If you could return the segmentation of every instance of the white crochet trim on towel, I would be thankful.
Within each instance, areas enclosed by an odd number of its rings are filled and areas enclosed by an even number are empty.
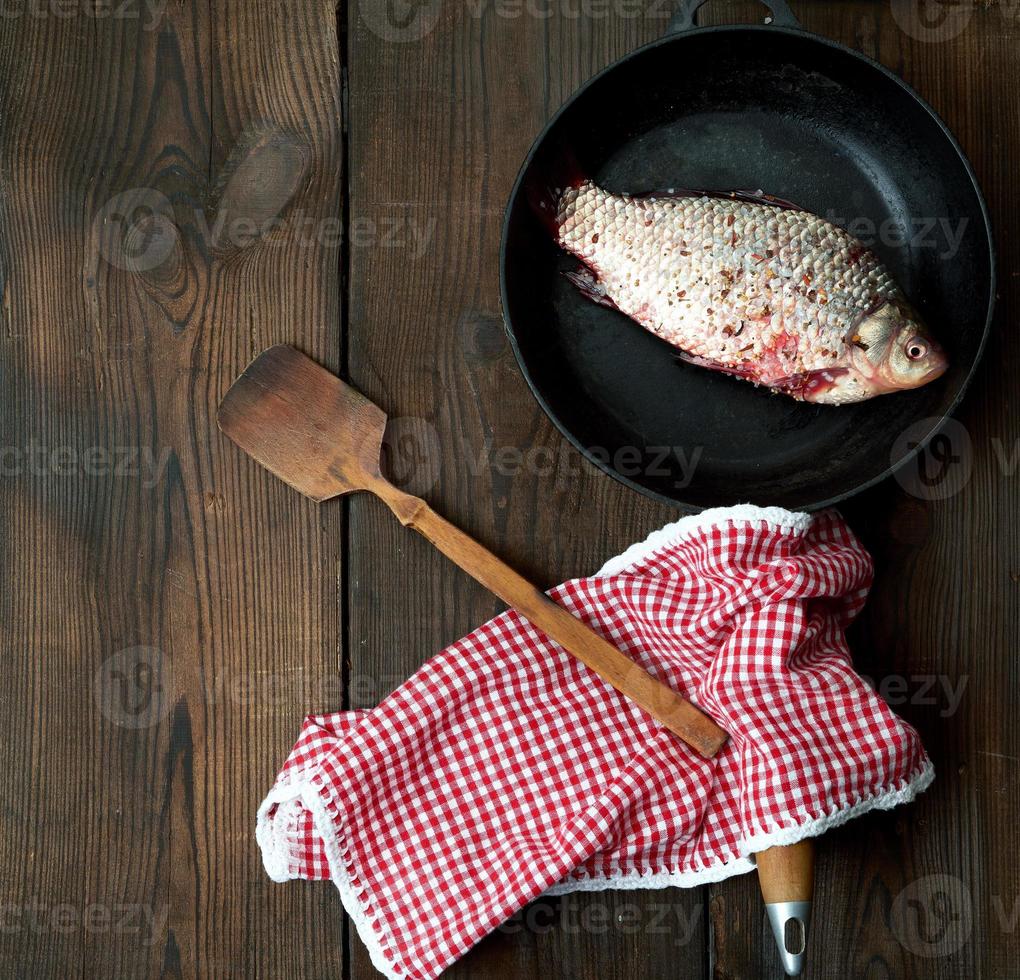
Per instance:
[[[279,840],[269,812],[274,805],[298,799],[311,811],[316,830],[322,839],[333,882],[337,888],[344,908],[354,923],[376,969],[390,980],[405,980],[400,968],[387,959],[384,950],[392,944],[382,924],[357,892],[340,843],[340,833],[327,812],[316,787],[310,783],[289,784],[275,786],[259,809],[256,832],[266,870],[272,880],[282,882],[297,877],[289,872],[286,834],[281,832]],[[928,761],[915,775],[844,808],[821,817],[811,818],[793,827],[776,828],[742,841],[739,849],[750,856],[773,846],[786,845],[821,834],[871,810],[886,810],[911,801],[930,786],[934,778],[933,765]],[[606,874],[568,880],[550,887],[545,894],[550,895],[611,890],[651,890],[669,887],[695,887],[717,882],[755,870],[755,864],[747,855],[729,862],[690,871],[646,873],[618,870]]]
[[[746,858],[739,858],[729,863],[697,870],[678,872],[667,871],[647,872],[618,870],[585,878],[576,878],[556,884],[544,893],[551,896],[580,892],[591,892],[611,890],[652,890],[670,887],[688,888],[720,882],[728,878],[753,871],[756,865]]]
[[[689,538],[702,529],[735,522],[763,522],[773,529],[793,533],[803,533],[810,527],[814,519],[811,514],[790,511],[777,507],[761,507],[749,504],[743,504],[730,507],[711,508],[695,515],[687,516],[652,533],[645,541],[634,544],[620,555],[609,560],[593,577],[606,577],[626,572],[648,556]]]
[[[368,951],[373,966],[389,980],[405,980],[405,974],[385,956],[385,951],[392,943],[387,931],[377,916],[359,894],[344,855],[349,849],[341,843],[343,830],[336,827],[327,811],[316,786],[310,782],[277,784],[257,811],[256,839],[262,851],[264,866],[269,877],[276,882],[283,882],[300,877],[290,873],[285,834],[277,835],[277,829],[268,815],[273,806],[297,799],[311,812],[316,832],[322,840],[332,880],[339,893],[342,904]]]
[[[934,778],[934,767],[929,760],[925,764],[915,775],[860,800],[848,808],[836,809],[823,817],[810,818],[795,826],[771,829],[741,841],[738,849],[744,854],[752,855],[774,846],[785,846],[809,838],[818,836],[871,810],[887,810],[911,801],[930,786]],[[572,879],[558,883],[546,891],[546,895],[558,895],[584,891],[655,889],[670,887],[693,887],[715,883],[754,870],[756,864],[746,855],[729,862],[685,872],[643,872],[618,870],[585,878]]]

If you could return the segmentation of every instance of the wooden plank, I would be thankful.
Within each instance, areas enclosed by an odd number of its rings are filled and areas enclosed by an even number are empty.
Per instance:
[[[247,461],[215,431],[218,397],[258,349],[275,341],[293,341],[328,362],[339,350],[337,247],[307,230],[338,216],[340,193],[339,63],[333,7],[316,2],[198,3],[182,0],[156,15],[102,17],[83,4],[69,15],[5,16],[0,23],[0,179],[4,328],[0,342],[4,459],[23,468],[1,482],[5,573],[1,617],[7,668],[0,683],[0,855],[4,868],[0,898],[14,928],[0,930],[0,973],[6,976],[341,975],[341,913],[331,889],[271,885],[252,838],[254,811],[294,738],[302,714],[338,702],[340,511],[319,511]],[[276,216],[281,223],[260,239],[250,227]],[[119,446],[136,452],[134,467],[118,468],[121,459]],[[24,455],[35,445],[46,449],[36,467]]]
[[[981,372],[960,413],[949,446],[963,458],[944,470],[930,497],[961,486],[949,499],[919,499],[892,480],[843,508],[876,557],[877,577],[869,605],[852,639],[858,668],[888,693],[902,715],[920,730],[938,771],[935,786],[909,809],[864,817],[820,841],[810,975],[927,978],[1013,977],[1020,958],[1016,916],[1020,882],[1020,859],[1011,845],[1020,797],[1020,730],[1013,707],[1020,693],[1015,661],[1020,622],[1017,457],[1020,414],[1013,368],[1020,350],[1014,328],[1020,286],[1016,237],[1002,233],[1018,226],[1015,176],[1008,162],[1020,146],[1020,97],[1013,82],[1020,64],[1020,20],[1010,3],[966,4],[924,12],[921,4],[793,3],[805,27],[856,48],[899,72],[947,121],[975,166],[999,234],[1001,283],[997,325]],[[736,880],[712,887],[713,965],[717,976],[753,978],[780,972],[760,901],[748,882]],[[747,22],[761,13],[759,5],[719,1],[704,8],[702,23]]]
[[[339,704],[341,514],[309,506],[217,439],[212,420],[217,399],[250,356],[272,341],[292,341],[333,367],[342,366],[335,227],[340,205],[339,65],[332,4],[289,0],[203,5],[184,0],[152,19],[141,7],[118,19],[77,12],[0,18],[0,267],[4,320],[0,341],[3,548],[0,809],[0,973],[7,975],[342,975],[339,902],[328,886],[271,886],[251,838],[252,814],[305,713]],[[351,8],[352,176],[350,373],[402,422],[395,431],[413,482],[442,511],[544,585],[592,567],[672,514],[619,489],[567,451],[534,405],[503,342],[494,282],[499,218],[516,167],[545,118],[589,74],[662,30],[657,16],[537,17],[490,5],[447,6],[421,39],[401,42],[387,4],[366,1]],[[1011,842],[1018,798],[1015,645],[1018,628],[1015,403],[1016,244],[1003,234],[1001,326],[962,418],[973,469],[964,492],[945,500],[918,500],[891,483],[846,509],[879,560],[875,595],[855,640],[862,669],[876,677],[908,677],[905,715],[921,729],[940,771],[936,787],[910,811],[867,818],[823,840],[812,956],[815,976],[1012,977],[1019,954],[1015,919],[1020,871]],[[974,160],[1000,230],[1018,226],[1011,168],[1018,144],[1015,4],[967,5],[936,44],[920,23],[901,29],[883,4],[795,4],[808,26],[862,48],[903,73],[946,116]],[[707,924],[698,892],[606,894],[538,903],[482,945],[451,976],[693,976],[705,972]],[[489,616],[499,605],[366,500],[351,505],[351,703],[372,704],[436,649]],[[754,978],[776,969],[753,880],[737,880],[711,889],[712,972]],[[958,709],[920,689],[930,676],[963,693]],[[156,205],[125,239],[120,213]],[[350,975],[373,975],[357,943]],[[279,214],[281,226],[252,242],[252,229]],[[207,230],[225,215],[227,237]]]
[[[572,90],[592,73],[663,30],[661,15],[589,17],[535,17],[523,6],[487,3],[420,5],[408,25],[387,19],[395,8],[380,1],[352,6],[350,21],[350,212],[352,221],[349,365],[350,379],[398,421],[392,444],[410,491],[424,495],[437,510],[543,586],[591,570],[673,514],[615,485],[564,445],[529,393],[505,342],[499,308],[497,252],[503,208],[520,163],[544,122]],[[375,500],[353,499],[350,504],[350,636],[352,696],[355,707],[373,704],[441,647],[474,628],[501,608],[496,600],[396,523]],[[486,941],[449,972],[450,977],[517,976],[620,978],[703,975],[705,919],[699,892],[589,894],[547,903]],[[373,976],[360,942],[352,946],[352,978]],[[549,916],[579,923],[577,928],[546,928]]]

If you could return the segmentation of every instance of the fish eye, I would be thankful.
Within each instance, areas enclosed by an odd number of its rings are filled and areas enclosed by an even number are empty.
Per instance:
[[[905,351],[909,359],[916,361],[924,357],[928,352],[928,346],[919,337],[913,337],[906,345]]]

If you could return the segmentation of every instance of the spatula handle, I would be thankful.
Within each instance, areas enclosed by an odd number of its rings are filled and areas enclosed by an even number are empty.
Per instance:
[[[647,672],[632,660],[564,609],[481,545],[435,512],[423,501],[390,488],[380,494],[404,525],[421,533],[449,558],[596,673],[623,695],[635,703],[707,759],[713,757],[727,740],[727,734],[698,708]]]

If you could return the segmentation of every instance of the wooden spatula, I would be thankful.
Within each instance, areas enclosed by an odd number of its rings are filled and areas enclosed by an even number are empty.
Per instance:
[[[695,706],[656,679],[464,533],[435,513],[425,502],[398,489],[381,476],[380,459],[387,417],[375,404],[291,346],[275,346],[257,357],[230,389],[220,407],[218,419],[221,430],[262,465],[303,494],[320,501],[365,489],[383,500],[404,525],[417,530],[459,566],[707,759],[714,756],[727,739],[726,733]]]

